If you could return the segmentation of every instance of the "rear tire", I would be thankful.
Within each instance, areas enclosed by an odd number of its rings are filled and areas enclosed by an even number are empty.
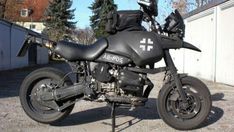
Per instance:
[[[180,98],[178,93],[175,89],[175,86],[176,87],[174,82],[166,83],[162,88],[159,93],[157,107],[158,105],[158,111],[160,116],[165,122],[165,123],[174,128],[180,130],[189,130],[194,129],[200,126],[207,118],[211,109],[212,102],[211,101],[211,96],[209,91],[206,85],[201,81],[193,77],[188,76],[180,79],[184,90],[187,96],[187,101],[188,99],[189,105],[185,107],[187,108],[181,107],[181,101],[178,99]]]
[[[64,75],[60,70],[53,68],[52,68],[46,67],[48,68],[43,68],[36,70],[27,76],[24,80],[20,88],[19,98],[24,111],[30,118],[38,122],[49,124],[56,122],[63,119],[64,118],[70,114],[74,106],[74,104],[60,112],[47,107],[40,104],[40,101],[39,101],[35,99],[36,93],[35,91],[38,90],[38,86],[40,86],[44,84],[50,85],[51,81],[55,82],[59,82],[63,79]],[[65,80],[63,84],[63,86],[68,86],[73,84],[69,78],[65,78]],[[57,102],[58,104],[64,102]]]

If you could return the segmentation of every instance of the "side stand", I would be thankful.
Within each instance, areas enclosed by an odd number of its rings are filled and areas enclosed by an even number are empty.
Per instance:
[[[116,103],[113,102],[111,107],[111,111],[112,125],[112,132],[115,132],[115,128],[116,124],[115,119],[116,121],[116,110],[115,112],[116,108]]]

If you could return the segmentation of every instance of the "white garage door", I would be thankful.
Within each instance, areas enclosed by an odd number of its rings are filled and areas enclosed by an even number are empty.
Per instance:
[[[234,85],[234,7],[232,3],[231,5],[227,3],[228,4],[220,5],[221,9],[218,10],[218,15],[217,32],[217,58],[216,81],[232,85]]]
[[[214,10],[213,8],[198,14],[188,19],[187,18],[186,27],[186,33],[185,40],[193,44],[202,50],[202,52],[200,53],[193,51],[189,50],[185,50],[184,59],[184,72],[188,73],[191,75],[203,78],[210,80],[214,80],[214,76],[215,66],[214,68],[215,60],[215,27],[215,21]]]

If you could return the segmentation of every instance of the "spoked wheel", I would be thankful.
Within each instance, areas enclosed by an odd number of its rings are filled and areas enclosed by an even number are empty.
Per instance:
[[[43,93],[43,91],[48,91],[52,90],[52,86],[57,85],[60,83],[64,76],[63,73],[56,69],[52,68],[43,68],[33,72],[29,75],[26,77],[21,86],[20,91],[20,98],[21,104],[26,114],[31,118],[39,122],[44,123],[52,123],[60,120],[67,116],[72,110],[74,106],[74,105],[71,106],[62,111],[61,112],[51,108],[47,107],[44,103],[40,98]],[[70,80],[67,77],[62,85],[63,86],[67,86],[72,84]],[[53,100],[46,102],[47,103],[53,105]],[[65,102],[55,102],[59,105],[61,105]]]
[[[197,79],[192,77],[186,77],[181,79],[183,89],[186,95],[186,103],[182,101],[174,83],[169,83],[164,85],[159,94],[158,99],[158,111],[161,117],[167,124],[176,129],[183,130],[188,130],[196,128],[200,126],[206,119],[209,114],[211,107],[211,102],[210,93],[208,89],[204,83]]]

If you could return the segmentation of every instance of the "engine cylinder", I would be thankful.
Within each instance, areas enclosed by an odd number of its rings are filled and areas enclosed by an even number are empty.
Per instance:
[[[131,91],[137,91],[144,86],[144,79],[139,74],[126,70],[121,70],[119,73],[118,83],[120,88],[124,89],[122,90]]]

